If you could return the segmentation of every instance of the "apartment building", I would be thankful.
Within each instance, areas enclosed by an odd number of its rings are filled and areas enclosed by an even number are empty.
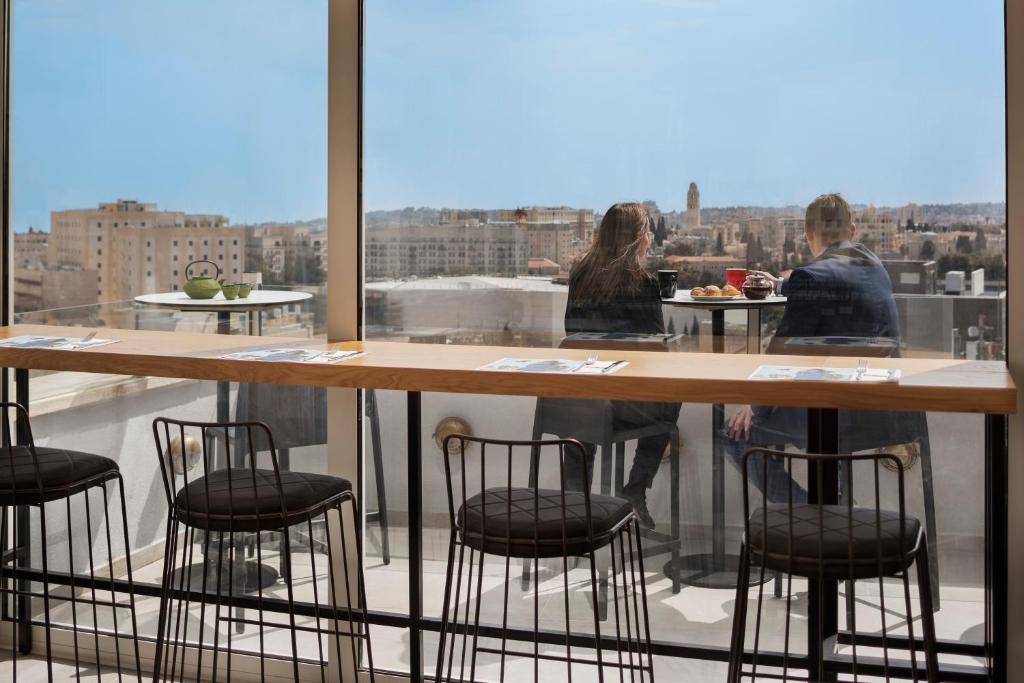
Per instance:
[[[568,270],[576,258],[582,254],[592,242],[582,240],[578,235],[578,229],[575,223],[525,223],[528,233],[530,258],[546,259],[555,262],[564,270]]]
[[[247,269],[259,268],[265,273],[282,274],[289,262],[298,263],[315,263],[318,268],[326,270],[326,258],[327,236],[326,232],[316,231],[306,225],[290,224],[267,224],[244,227]]]
[[[876,252],[882,254],[898,254],[902,245],[902,237],[896,215],[886,212],[880,211],[874,207],[869,207],[861,211],[855,213],[853,218],[856,229],[856,239],[867,244]]]
[[[528,273],[529,246],[528,227],[520,223],[510,222],[497,222],[483,223],[474,220],[452,225],[406,225],[390,224],[367,226],[365,235],[365,258],[366,276],[373,279],[471,274],[516,275]]]
[[[47,258],[49,233],[31,228],[27,232],[13,233],[13,256],[15,268],[27,268],[40,269],[46,266]]]
[[[562,206],[556,207],[533,206],[514,209],[500,209],[492,213],[491,220],[499,222],[522,222],[530,224],[542,224],[565,223],[575,225],[576,237],[588,243],[593,240],[593,233],[595,226],[595,215],[592,209],[579,209]]]
[[[101,203],[97,208],[55,211],[51,213],[51,228],[47,254],[48,268],[95,270],[97,274],[97,298],[99,302],[126,300],[142,293],[180,290],[185,280],[185,269],[192,260],[208,260],[216,264],[225,279],[237,278],[244,269],[244,231],[229,225],[227,217],[220,215],[187,213],[180,211],[159,210],[155,204],[120,198],[117,202]],[[214,268],[204,263],[197,270],[207,269],[212,276]]]

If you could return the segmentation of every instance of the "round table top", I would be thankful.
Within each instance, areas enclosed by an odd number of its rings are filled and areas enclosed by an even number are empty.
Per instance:
[[[787,297],[774,295],[762,300],[749,299],[745,297],[740,297],[733,299],[724,299],[720,301],[695,301],[688,291],[678,291],[674,298],[668,299],[662,299],[663,304],[676,306],[696,308],[708,310],[725,309],[745,309],[769,307],[782,305],[786,303]]]
[[[182,310],[213,311],[245,311],[266,309],[304,301],[312,298],[312,294],[307,292],[280,290],[252,290],[249,296],[244,299],[237,298],[232,300],[226,300],[221,292],[211,299],[192,299],[182,291],[141,295],[134,298],[135,302],[140,304],[167,307]]]

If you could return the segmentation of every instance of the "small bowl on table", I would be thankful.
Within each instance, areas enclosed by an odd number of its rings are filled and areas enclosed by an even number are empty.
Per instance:
[[[226,284],[221,286],[222,292],[226,300],[234,300],[239,294],[239,284]]]
[[[238,283],[238,298],[242,299],[246,299],[251,293],[252,289],[252,285],[249,283]]]

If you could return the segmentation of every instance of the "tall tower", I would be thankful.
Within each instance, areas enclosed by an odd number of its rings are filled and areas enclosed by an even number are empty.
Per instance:
[[[700,212],[700,196],[699,191],[695,182],[691,182],[687,194],[687,227],[693,228],[700,227],[701,223]]]

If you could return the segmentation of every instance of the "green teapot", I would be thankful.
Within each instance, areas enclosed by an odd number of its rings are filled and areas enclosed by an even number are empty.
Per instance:
[[[219,281],[220,273],[220,267],[215,263],[208,260],[198,260],[190,262],[186,267],[185,274],[187,280],[184,285],[183,290],[190,299],[211,299],[217,295],[221,290],[221,285]],[[207,263],[214,266],[216,274],[213,278],[205,275],[193,277],[190,274],[191,267],[200,263]]]

